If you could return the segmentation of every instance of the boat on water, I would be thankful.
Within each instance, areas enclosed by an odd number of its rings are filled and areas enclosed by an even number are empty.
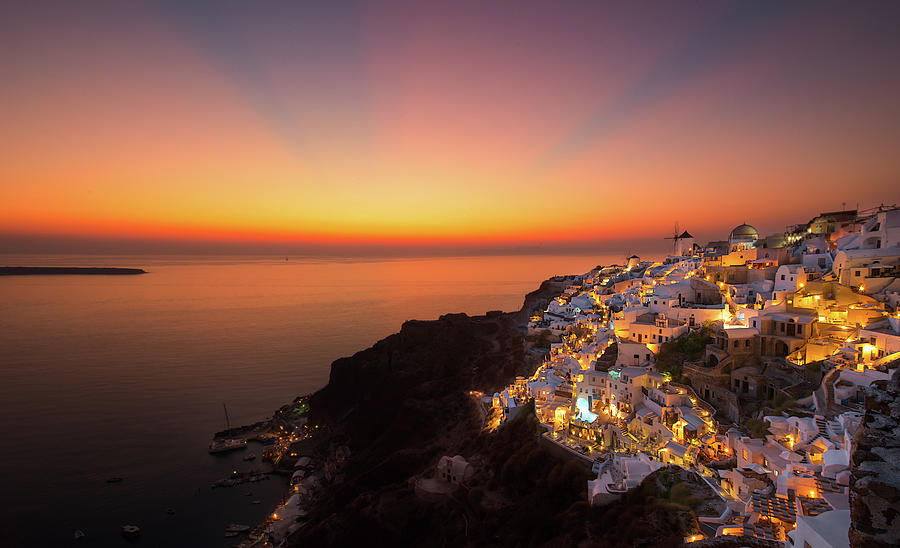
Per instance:
[[[209,446],[209,453],[213,454],[226,452],[246,448],[247,444],[247,439],[234,439],[214,440]]]
[[[250,526],[239,524],[231,523],[226,528],[226,532],[242,533],[250,530]]]
[[[84,538],[86,536],[84,532],[81,530],[77,530],[74,532],[74,536],[75,540],[79,540]]]
[[[245,461],[251,461],[256,459],[257,457],[255,453],[250,453],[243,457],[244,462]]]
[[[128,539],[135,539],[139,537],[141,532],[138,526],[128,524],[130,525],[123,525],[121,528],[121,532],[122,536]]]
[[[118,483],[123,481],[123,478],[119,477],[111,477],[107,479],[107,483]]]

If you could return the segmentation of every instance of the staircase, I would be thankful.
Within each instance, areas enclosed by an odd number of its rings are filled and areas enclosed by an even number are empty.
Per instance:
[[[798,454],[802,457],[801,464],[811,464],[809,457],[805,448],[796,448],[795,447],[794,452]]]
[[[828,432],[828,424],[825,418],[817,414],[814,418],[817,428],[819,432],[820,436],[827,438],[829,437]],[[812,441],[809,442],[812,443]]]
[[[844,436],[844,432],[843,428],[839,422],[835,421],[828,421],[828,427],[831,434],[835,437],[841,438]]]

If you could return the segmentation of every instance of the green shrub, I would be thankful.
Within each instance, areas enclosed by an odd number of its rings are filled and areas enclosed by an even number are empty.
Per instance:
[[[745,420],[744,426],[753,438],[764,438],[771,433],[768,429],[768,424],[762,419],[753,418]]]

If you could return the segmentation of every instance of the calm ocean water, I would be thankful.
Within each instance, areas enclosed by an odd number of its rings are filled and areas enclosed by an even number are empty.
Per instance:
[[[139,276],[52,276],[0,277],[0,434],[4,443],[1,476],[7,502],[0,516],[0,546],[63,546],[74,544],[73,531],[81,528],[87,535],[78,546],[124,546],[118,527],[128,522],[141,526],[144,546],[232,546],[235,540],[223,538],[224,526],[232,521],[254,525],[265,517],[284,492],[284,483],[276,478],[250,487],[210,490],[210,483],[236,469],[250,469],[239,453],[213,457],[205,451],[213,432],[224,428],[222,404],[227,403],[233,425],[266,419],[280,405],[326,384],[331,361],[365,348],[397,330],[406,319],[432,319],[448,312],[483,313],[491,309],[518,310],[525,295],[550,275],[585,272],[595,265],[622,261],[619,256],[534,256],[359,260],[210,257],[0,257],[0,265],[141,266],[151,273]],[[105,483],[112,475],[125,478],[120,484]]]

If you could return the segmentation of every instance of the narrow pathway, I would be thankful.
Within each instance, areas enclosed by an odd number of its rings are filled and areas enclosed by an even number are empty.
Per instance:
[[[815,407],[815,413],[828,419],[832,418],[833,413],[830,411],[834,403],[834,385],[840,373],[840,369],[835,368],[829,371],[825,376],[819,387],[815,390],[813,395]]]

